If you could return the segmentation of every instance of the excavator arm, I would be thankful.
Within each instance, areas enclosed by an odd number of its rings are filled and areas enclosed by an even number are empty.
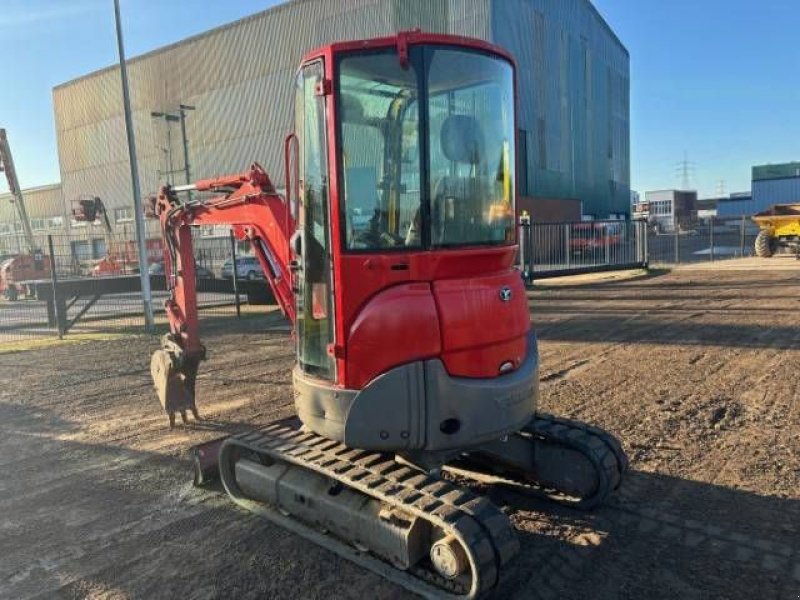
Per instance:
[[[275,298],[284,315],[294,324],[295,314],[290,239],[295,230],[295,222],[288,202],[277,193],[268,175],[260,165],[254,163],[248,171],[240,174],[198,181],[195,185],[174,187],[163,186],[156,197],[152,199],[149,214],[159,218],[164,242],[164,268],[169,295],[165,305],[170,331],[162,341],[162,348],[154,353],[151,362],[151,373],[161,402],[170,419],[170,426],[174,426],[175,414],[180,413],[184,421],[188,409],[198,418],[194,395],[195,380],[199,363],[205,358],[205,349],[201,342],[199,328],[195,266],[191,228],[206,225],[230,225],[238,239],[250,241]],[[181,202],[179,193],[188,191],[216,193],[211,199],[204,199],[197,193],[192,200]]]

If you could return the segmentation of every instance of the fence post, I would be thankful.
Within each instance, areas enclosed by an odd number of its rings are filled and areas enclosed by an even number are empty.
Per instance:
[[[635,262],[641,265],[644,261],[645,250],[644,241],[641,234],[640,225],[640,221],[634,220],[630,223],[632,227],[630,230],[633,234],[635,242]]]
[[[678,227],[674,224],[674,240],[675,264],[680,264],[679,243],[679,234]]]
[[[649,236],[651,231],[648,225],[648,222],[643,220],[644,221],[640,221],[640,228],[643,232],[644,248],[644,260],[645,268],[649,269],[649,262],[650,264],[649,255]]]
[[[714,221],[713,216],[710,220],[710,261],[714,263],[715,257],[715,246],[714,225]]]
[[[744,259],[745,243],[745,217],[743,214],[741,219],[740,234],[740,257]]]
[[[569,223],[564,224],[565,230],[565,244],[566,264],[567,268],[571,268],[571,227]]]
[[[64,329],[63,322],[63,313],[60,306],[58,290],[58,279],[52,235],[48,233],[48,246],[50,262],[50,270],[52,290],[53,311],[59,340],[63,339],[63,333]]]
[[[238,273],[236,253],[236,240],[232,229],[230,232],[231,250],[232,272],[232,281],[235,305],[237,318],[240,318],[241,314],[240,301],[238,287]]]
[[[530,285],[532,281],[532,273],[533,269],[531,237],[532,233],[531,220],[527,211],[523,211],[520,216],[519,223],[520,245],[519,244],[520,263],[523,279],[526,285]]]
[[[533,285],[534,279],[534,269],[535,259],[534,255],[533,224],[529,216],[527,243],[528,264],[529,278],[529,284]]]

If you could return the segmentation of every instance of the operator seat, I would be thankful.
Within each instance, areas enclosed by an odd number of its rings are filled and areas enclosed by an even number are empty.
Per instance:
[[[484,158],[483,154],[485,150],[483,134],[479,123],[474,117],[466,115],[450,115],[445,119],[440,132],[441,152],[447,160],[462,165],[469,165],[470,171],[468,175],[446,175],[439,178],[434,187],[431,210],[433,243],[445,245],[480,239],[483,226],[483,202],[486,197],[485,178],[478,170]]]

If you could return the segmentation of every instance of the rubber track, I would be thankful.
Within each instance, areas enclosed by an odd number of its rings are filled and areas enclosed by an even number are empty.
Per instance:
[[[484,597],[496,587],[504,567],[519,549],[519,542],[507,516],[488,500],[456,485],[397,462],[393,456],[349,448],[339,443],[299,428],[299,422],[289,424],[284,422],[230,437],[222,445],[220,451],[220,475],[226,490],[236,502],[345,557],[414,592],[430,598],[472,599]],[[279,513],[272,508],[245,498],[236,485],[232,452],[237,447],[312,471],[391,506],[424,519],[458,539],[467,553],[472,571],[470,590],[455,589],[453,584],[431,571],[418,567],[403,571],[374,556],[358,552],[350,545]]]
[[[557,490],[552,491],[541,489],[536,492],[556,502],[587,510],[604,503],[610,493],[619,488],[628,465],[628,458],[621,445],[615,437],[603,429],[578,421],[571,420],[540,413],[517,435],[529,435],[545,441],[577,450],[589,459],[594,466],[598,477],[598,482],[593,495],[575,500],[568,498]]]

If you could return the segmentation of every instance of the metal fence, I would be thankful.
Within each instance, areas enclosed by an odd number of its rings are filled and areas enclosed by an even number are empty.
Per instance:
[[[647,267],[647,227],[643,221],[606,221],[534,224],[522,222],[520,226],[520,266],[526,281],[572,274],[643,267]]]
[[[668,266],[682,264],[696,263],[753,256],[755,239],[759,231],[758,227],[748,216],[705,219],[691,229],[668,232],[658,232],[651,228],[648,232],[649,264],[655,266]]]
[[[0,343],[31,338],[62,335],[68,332],[124,332],[143,329],[144,322],[136,243],[132,240],[116,241],[94,240],[64,234],[48,236],[48,247],[39,249],[33,256],[15,257],[13,265],[4,261],[5,271],[0,280]],[[226,237],[205,237],[196,229],[194,243],[197,271],[198,303],[202,317],[239,314],[239,300],[262,304],[271,300],[258,263],[250,258],[247,245]],[[163,255],[160,240],[149,240],[147,246],[150,277],[157,322],[165,323],[163,308],[167,296],[166,283],[163,271]],[[235,281],[233,265],[243,281]]]
[[[135,242],[131,240],[109,242],[59,235],[49,236],[50,246],[18,263],[14,274],[15,290],[0,290],[6,298],[0,299],[0,343],[34,337],[51,336],[77,331],[118,332],[143,329],[144,321]],[[753,255],[757,226],[747,217],[706,219],[692,229],[665,233],[659,232],[643,221],[603,221],[539,224],[521,221],[519,265],[526,281],[572,274],[714,261]],[[247,246],[228,237],[206,237],[201,230],[195,230],[194,246],[198,275],[198,299],[202,317],[238,315],[240,297],[252,304],[271,303],[272,299],[258,264],[252,257]],[[167,295],[162,263],[163,257],[160,240],[150,240],[148,244],[150,277],[157,320],[164,324],[163,305]],[[233,277],[234,257],[238,278]]]
[[[520,250],[519,265],[527,281],[564,275],[655,266],[669,266],[692,263],[710,262],[754,255],[754,243],[759,229],[748,216],[704,219],[689,230],[678,230],[671,232],[661,232],[645,221],[601,221],[543,224],[520,222]]]

